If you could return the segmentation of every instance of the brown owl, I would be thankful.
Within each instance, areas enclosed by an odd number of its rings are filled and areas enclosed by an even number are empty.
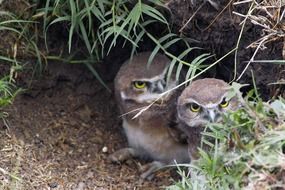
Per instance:
[[[156,55],[148,68],[147,63],[151,54],[147,52],[134,56],[132,60],[126,61],[121,67],[115,79],[115,96],[123,121],[123,127],[129,144],[129,148],[124,148],[113,153],[109,158],[114,162],[120,162],[132,157],[137,157],[152,160],[152,162],[144,167],[145,169],[141,175],[142,178],[146,178],[152,175],[153,172],[167,164],[172,164],[176,161],[178,163],[190,162],[186,143],[179,140],[180,139],[178,130],[170,127],[173,117],[176,113],[176,109],[177,91],[172,91],[161,98],[161,94],[176,86],[177,82],[174,77],[167,81],[167,71],[170,61],[167,57],[161,54]],[[139,111],[154,102],[152,106],[134,118]]]
[[[178,127],[187,135],[188,139],[189,151],[191,159],[197,159],[197,147],[199,146],[201,138],[201,132],[206,125],[211,122],[220,122],[222,119],[222,113],[225,113],[229,111],[233,111],[239,108],[240,104],[236,96],[228,100],[227,97],[231,86],[222,80],[211,78],[206,78],[204,79],[200,79],[195,81],[186,88],[184,90],[178,99],[177,108]]]

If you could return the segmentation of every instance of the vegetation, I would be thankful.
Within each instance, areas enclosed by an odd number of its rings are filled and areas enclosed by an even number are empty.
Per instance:
[[[16,88],[15,83],[15,77],[17,73],[21,68],[21,66],[16,58],[18,51],[22,51],[18,47],[19,40],[27,38],[24,29],[26,25],[29,21],[17,19],[13,13],[2,11],[0,11],[0,32],[1,36],[6,36],[1,39],[0,52],[0,62],[7,62],[4,64],[9,64],[10,69],[8,69],[8,73],[3,72],[5,71],[0,71],[0,119],[5,120],[6,116],[9,114],[3,111],[3,107],[4,107],[12,103],[12,101],[21,89]],[[6,44],[12,43],[13,48],[9,49]],[[10,40],[9,42],[4,40]]]
[[[284,156],[285,150],[285,100],[281,97],[271,102],[264,102],[259,98],[254,95],[255,91],[250,91],[244,99],[239,91],[240,84],[234,83],[233,87],[243,105],[238,111],[224,115],[224,124],[213,124],[206,127],[203,133],[202,143],[201,147],[206,144],[212,148],[206,151],[200,148],[200,158],[189,165],[189,173],[186,174],[183,170],[179,169],[182,180],[174,185],[168,188],[169,190],[180,189],[212,190],[219,189],[274,189],[283,188],[285,184],[284,178],[285,172],[284,166],[285,162]]]
[[[75,34],[79,36],[84,43],[89,55],[92,59],[81,61],[91,68],[91,62],[97,62],[103,57],[109,54],[112,48],[120,46],[130,46],[131,51],[130,58],[138,50],[144,41],[150,40],[154,46],[149,61],[150,64],[155,55],[160,51],[164,53],[173,60],[169,69],[169,76],[174,70],[176,64],[177,66],[176,75],[178,78],[183,65],[189,66],[187,77],[193,76],[197,70],[203,68],[202,62],[209,58],[209,54],[204,54],[198,57],[190,64],[183,59],[196,47],[191,47],[188,41],[181,37],[171,32],[170,26],[166,18],[158,9],[166,9],[160,1],[156,0],[149,1],[147,5],[140,0],[136,2],[120,0],[116,1],[102,0],[96,1],[92,0],[74,1],[48,0],[44,8],[38,10],[38,15],[44,15],[44,33],[47,34],[50,26],[60,23],[66,23],[68,27],[68,47],[69,53],[71,52]],[[171,47],[178,44],[184,46],[184,49],[177,57],[170,51]],[[162,32],[160,36],[155,35],[151,29],[157,24]],[[101,82],[99,75],[95,70],[91,69],[94,74]]]
[[[2,112],[2,108],[12,103],[12,101],[17,94],[20,90],[20,89],[15,88],[15,86],[7,77],[3,77],[5,78],[0,79],[0,119],[1,119],[5,121],[6,116],[7,118],[7,113],[3,111]]]

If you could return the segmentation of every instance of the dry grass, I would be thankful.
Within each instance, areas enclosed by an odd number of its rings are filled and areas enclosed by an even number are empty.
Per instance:
[[[251,23],[257,26],[262,30],[261,35],[259,39],[250,44],[247,48],[255,48],[256,51],[266,49],[266,44],[272,42],[281,40],[284,41],[284,48],[285,46],[285,1],[279,0],[266,0],[259,3],[256,1],[240,1],[233,3],[234,6],[241,5],[245,3],[250,3],[254,6],[249,10],[248,15],[244,15],[240,13],[234,12],[233,13],[243,18],[249,18]],[[245,19],[240,23],[246,22],[246,19]],[[283,51],[283,56],[285,60],[285,55]],[[250,59],[253,60],[254,56]]]

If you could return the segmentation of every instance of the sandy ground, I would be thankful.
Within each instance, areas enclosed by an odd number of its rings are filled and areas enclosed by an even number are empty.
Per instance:
[[[0,189],[18,189],[29,190],[34,189],[77,190],[94,189],[98,190],[109,189],[159,189],[171,184],[174,172],[166,171],[158,172],[155,178],[151,181],[142,181],[139,177],[140,160],[131,160],[120,165],[109,163],[107,157],[112,152],[126,146],[126,141],[121,128],[116,106],[113,95],[101,86],[84,66],[73,66],[53,63],[40,79],[34,80],[30,89],[26,91],[16,98],[14,104],[5,110],[9,115],[6,121],[2,121],[0,127]],[[18,76],[22,84],[27,84],[28,73]],[[113,84],[108,84],[111,89]]]

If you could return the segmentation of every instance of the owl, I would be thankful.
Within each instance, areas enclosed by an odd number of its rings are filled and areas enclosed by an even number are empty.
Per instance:
[[[113,162],[121,162],[132,157],[136,157],[153,161],[144,166],[141,176],[143,178],[147,178],[153,175],[153,172],[167,164],[182,163],[190,162],[187,143],[180,139],[180,131],[171,126],[172,121],[176,114],[176,101],[178,96],[176,91],[172,91],[161,97],[162,94],[177,85],[177,82],[173,76],[166,82],[167,72],[170,61],[167,57],[161,54],[156,54],[151,64],[147,66],[148,61],[151,54],[148,52],[144,52],[133,57],[133,59],[126,61],[121,67],[115,78],[114,85],[115,96],[122,118],[122,125],[127,138],[129,147],[116,151],[108,157]],[[153,105],[141,113],[140,111],[150,105]]]
[[[235,96],[228,100],[228,94],[231,86],[222,80],[211,78],[206,78],[204,79],[200,79],[195,81],[186,88],[184,90],[178,99],[177,110],[178,128],[183,131],[186,135],[188,140],[190,158],[194,160],[198,158],[197,148],[200,144],[201,136],[201,132],[205,126],[209,123],[216,123],[222,121],[222,114],[230,111],[234,111],[241,107],[237,97]]]

